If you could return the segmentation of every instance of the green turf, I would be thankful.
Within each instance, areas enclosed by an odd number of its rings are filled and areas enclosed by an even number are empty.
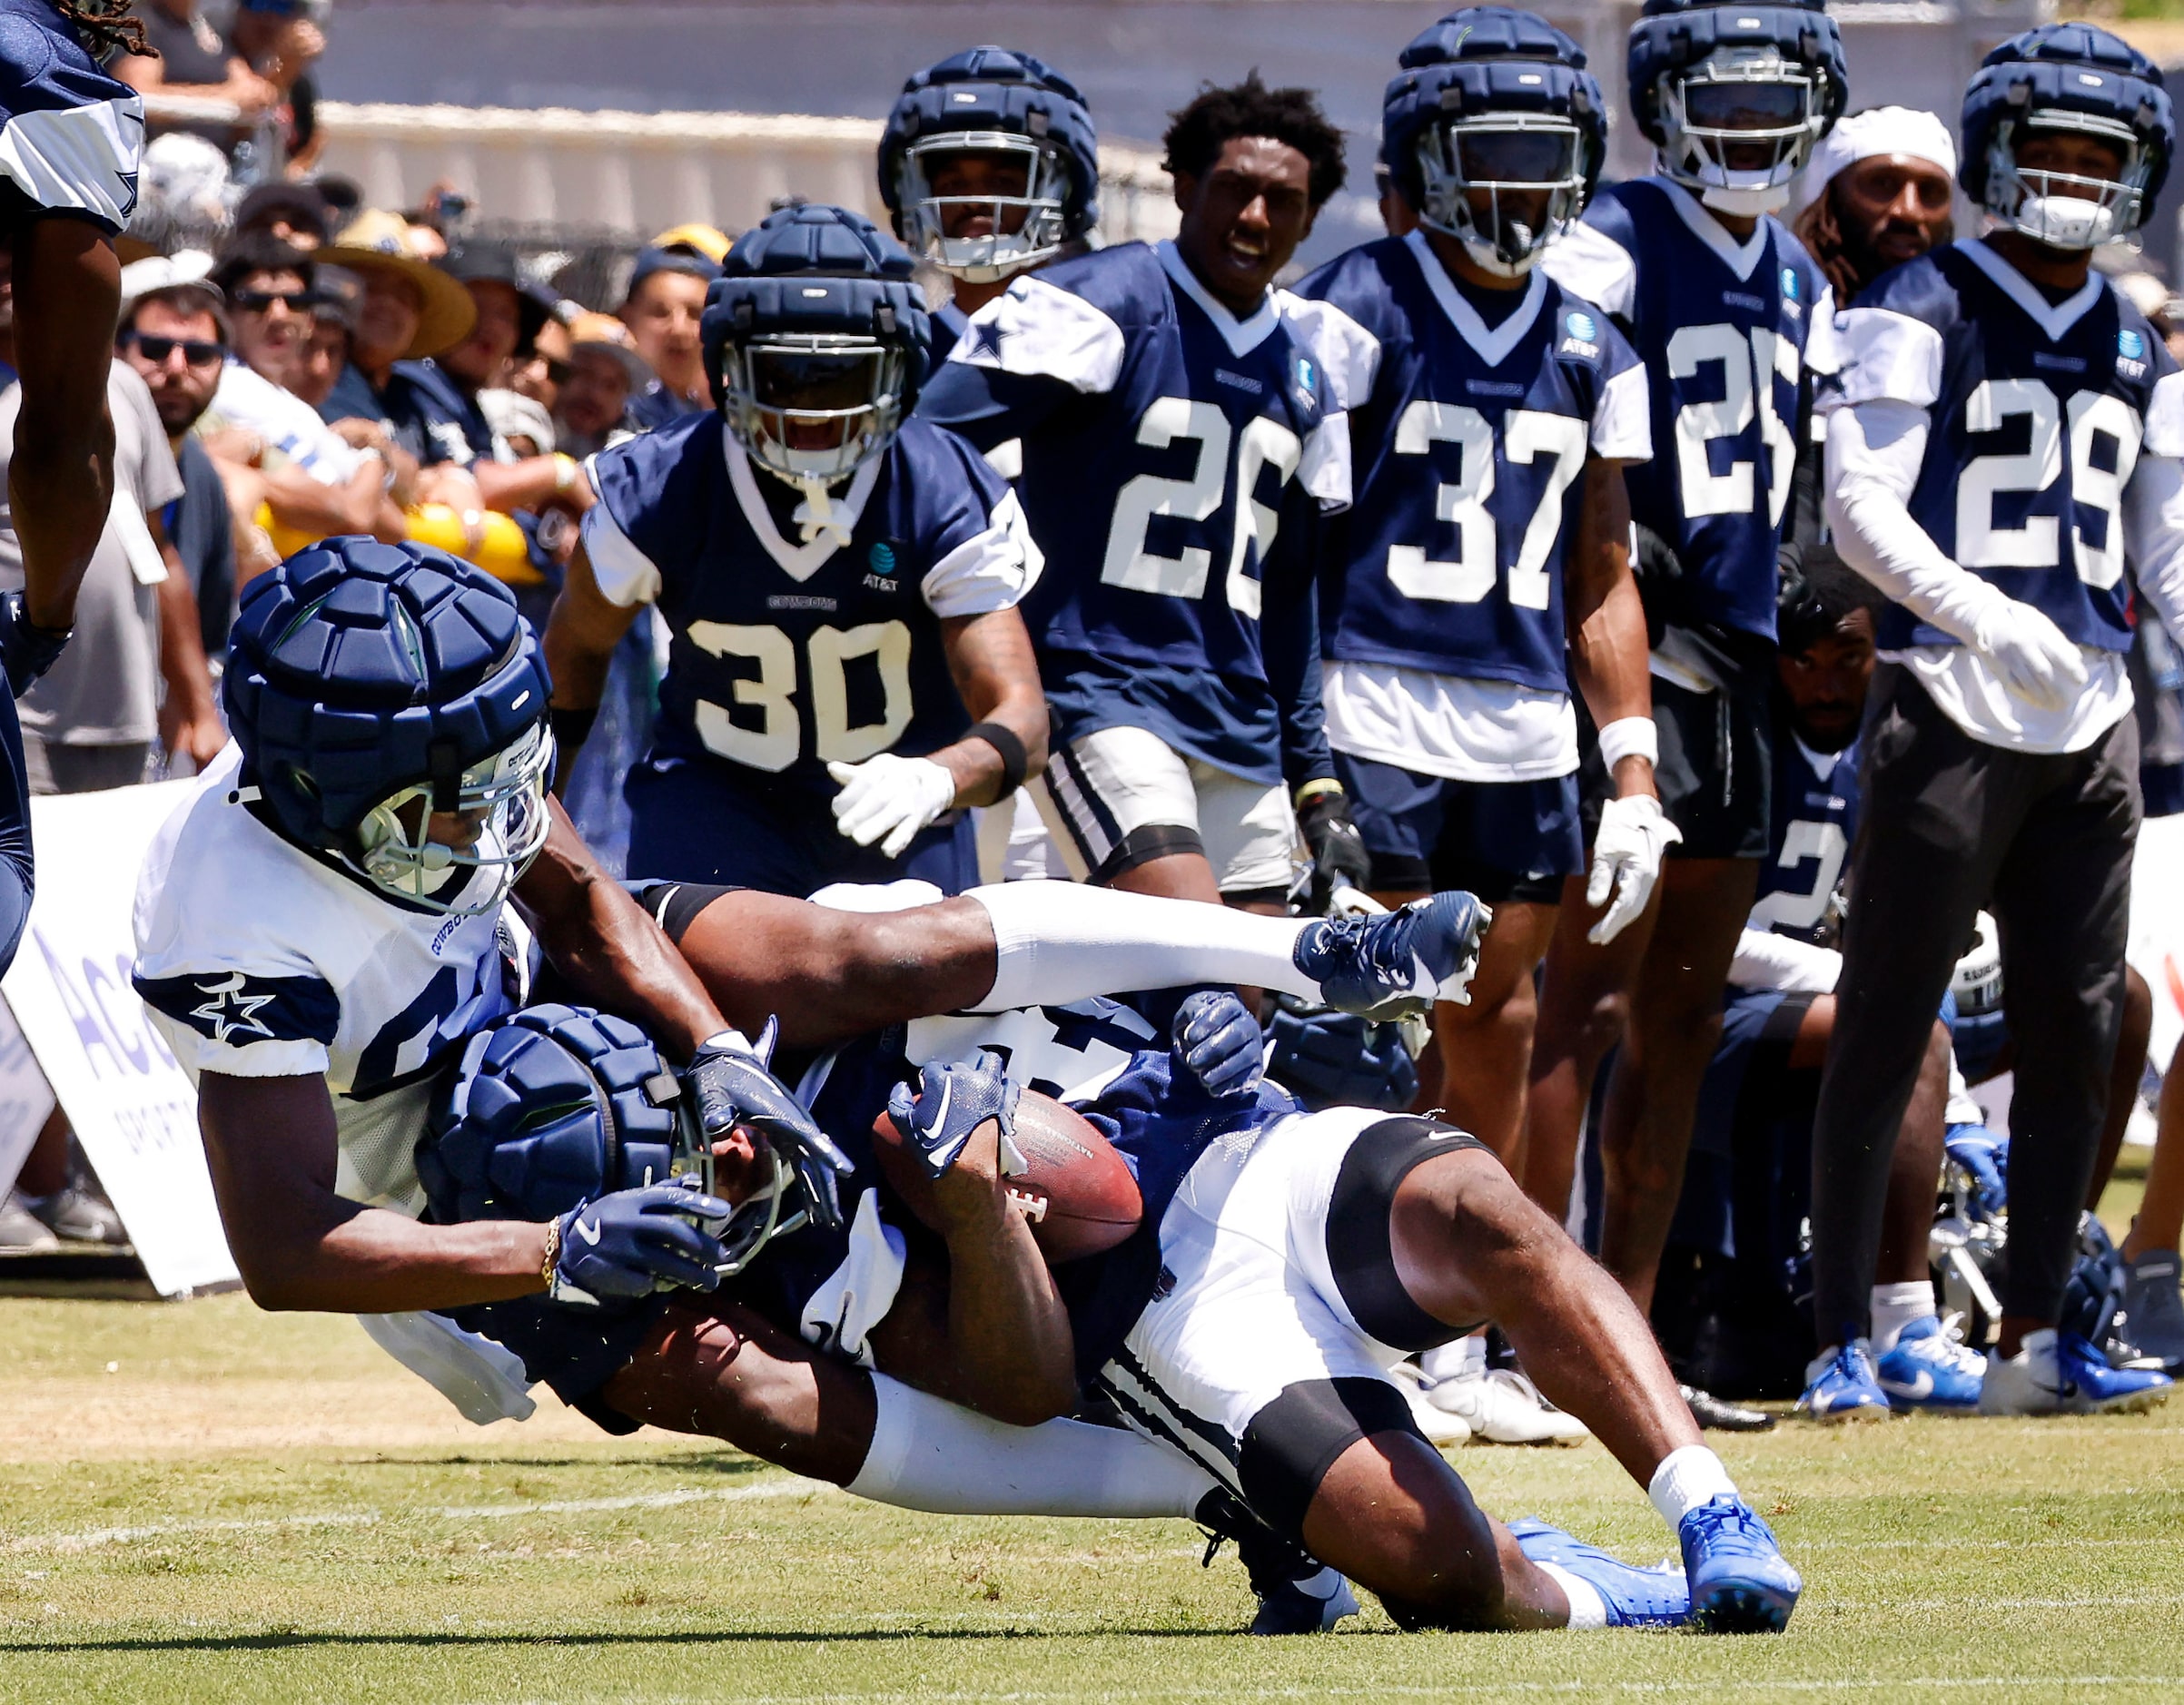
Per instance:
[[[0,1469],[0,1698],[50,1700],[647,1700],[1509,1698],[1542,1696],[2149,1698],[2184,1694],[2175,1632],[2184,1603],[2184,1413],[2098,1423],[1902,1422],[1847,1435],[1796,1426],[1722,1449],[1806,1575],[1809,1594],[1786,1638],[1734,1641],[1667,1635],[1398,1636],[1376,1609],[1336,1637],[1259,1642],[1233,1635],[1250,1612],[1240,1569],[1226,1557],[1206,1572],[1187,1524],[936,1519],[894,1515],[722,1453],[661,1437],[528,1441],[519,1428],[413,1449],[175,1450],[155,1434],[124,1451],[95,1450],[100,1392],[218,1393],[277,1375],[355,1395],[414,1396],[350,1323],[263,1316],[231,1296],[178,1306],[0,1302],[12,1354],[0,1365],[0,1405],[45,1382],[79,1381],[89,1394],[85,1435]],[[1644,1501],[1596,1447],[1549,1453],[1471,1448],[1453,1459],[1491,1510],[1539,1513],[1644,1561],[1663,1554],[1667,1538]]]

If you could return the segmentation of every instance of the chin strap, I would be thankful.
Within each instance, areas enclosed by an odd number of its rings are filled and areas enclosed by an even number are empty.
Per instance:
[[[1776,212],[1787,204],[1790,195],[1789,185],[1753,188],[1707,187],[1699,194],[1702,204],[1715,211],[1736,216],[1755,216]]]
[[[803,543],[815,542],[823,534],[832,534],[835,547],[838,548],[848,546],[852,537],[851,524],[835,517],[831,498],[831,487],[820,478],[805,477],[794,481],[805,497],[793,517],[801,528]]]

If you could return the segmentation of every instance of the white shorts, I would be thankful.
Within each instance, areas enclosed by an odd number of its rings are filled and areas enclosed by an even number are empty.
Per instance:
[[[1253,782],[1177,752],[1154,733],[1132,726],[1113,726],[1056,747],[1033,794],[1076,880],[1108,880],[1151,859],[1182,852],[1201,852],[1211,863],[1218,885],[1223,893],[1289,889],[1305,866],[1304,852],[1285,785]]]
[[[1195,1162],[1161,1222],[1161,1285],[1100,1380],[1133,1426],[1183,1450],[1271,1521],[1298,1520],[1330,1456],[1317,1457],[1379,1426],[1368,1424],[1305,1448],[1300,1467],[1294,1438],[1270,1441],[1290,1460],[1276,1479],[1309,1477],[1310,1484],[1270,1487],[1267,1464],[1254,1475],[1251,1456],[1284,1395],[1356,1380],[1386,1389],[1385,1412],[1411,1424],[1388,1371],[1407,1354],[1458,1337],[1466,1328],[1432,1320],[1404,1294],[1389,1257],[1387,1210],[1396,1183],[1417,1163],[1477,1140],[1436,1121],[1348,1107],[1293,1116],[1215,1143]]]

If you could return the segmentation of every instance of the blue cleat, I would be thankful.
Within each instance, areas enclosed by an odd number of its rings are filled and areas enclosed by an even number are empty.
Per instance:
[[[1292,955],[1297,969],[1319,984],[1326,1004],[1379,1022],[1427,1011],[1437,1000],[1468,1005],[1469,981],[1477,971],[1481,940],[1493,912],[1471,893],[1448,891],[1376,917],[1333,917],[1311,922],[1299,936]]]
[[[1692,1625],[1705,1633],[1732,1634],[1782,1631],[1794,1609],[1803,1586],[1801,1576],[1784,1558],[1770,1527],[1741,1500],[1724,1494],[1685,1513],[1678,1530],[1690,1594]]]
[[[1523,1554],[1532,1562],[1561,1568],[1594,1588],[1605,1604],[1610,1627],[1679,1627],[1691,1620],[1691,1594],[1684,1573],[1669,1563],[1644,1569],[1626,1562],[1601,1549],[1576,1541],[1570,1534],[1535,1518],[1523,1518],[1507,1524]]]
[[[2090,1414],[2136,1412],[2154,1407],[2168,1398],[2174,1385],[2167,1375],[2149,1370],[2111,1368],[2097,1348],[2079,1334],[2044,1328],[2027,1335],[2016,1358],[1990,1355],[1978,1404],[1980,1414],[1992,1415]]]
[[[1256,1637],[1273,1637],[1332,1631],[1342,1620],[1360,1614],[1360,1607],[1346,1579],[1339,1572],[1325,1567],[1305,1578],[1253,1583],[1259,1607],[1249,1632]]]
[[[1889,1398],[1879,1383],[1867,1339],[1860,1337],[1843,1344],[1832,1355],[1807,1366],[1808,1385],[1799,1401],[1798,1411],[1814,1421],[1829,1424],[1854,1421],[1885,1420],[1892,1413]]]
[[[1904,1326],[1895,1343],[1876,1363],[1877,1383],[1894,1408],[1941,1413],[1974,1413],[1977,1409],[1987,1365],[1986,1358],[1962,1343],[1960,1334],[1932,1315]]]

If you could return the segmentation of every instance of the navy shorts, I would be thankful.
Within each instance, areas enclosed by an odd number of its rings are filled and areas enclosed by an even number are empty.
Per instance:
[[[502,1345],[522,1360],[529,1381],[547,1385],[560,1400],[615,1435],[633,1433],[642,1424],[601,1402],[599,1391],[635,1355],[667,1307],[671,1296],[663,1295],[643,1299],[625,1308],[577,1311],[535,1296],[442,1311],[460,1327]]]
[[[978,882],[974,829],[968,811],[952,812],[915,838],[901,859],[888,860],[875,848],[862,847],[837,832],[830,798],[786,786],[763,774],[712,759],[654,754],[632,769],[624,788],[631,813],[628,876],[746,887],[802,899],[835,882],[881,883],[905,879],[924,880],[954,896]]]
[[[1510,900],[1552,904],[1559,902],[1564,879],[1584,868],[1584,846],[1576,774],[1529,782],[1474,783],[1423,774],[1389,764],[1336,752],[1334,764],[1372,862],[1375,887],[1389,891],[1466,890],[1493,905]]]

